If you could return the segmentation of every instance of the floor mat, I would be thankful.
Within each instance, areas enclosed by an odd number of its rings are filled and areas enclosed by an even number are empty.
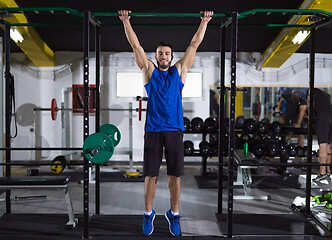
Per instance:
[[[318,230],[311,225],[305,218],[296,214],[277,214],[273,215],[267,214],[234,214],[232,219],[233,225],[233,235],[319,235]],[[223,234],[227,233],[227,215],[223,214],[216,214],[217,222]]]
[[[62,239],[67,240],[76,239],[80,239],[83,231],[83,224],[82,215],[75,216],[79,218],[79,223],[77,227],[71,230],[65,230],[64,227],[68,219],[68,216],[64,214],[5,214],[0,219],[0,239],[4,239],[8,240],[15,239],[31,239],[35,240],[44,239]],[[95,215],[91,217],[89,224],[89,235],[93,236],[93,239],[113,239],[111,240],[120,239],[132,240],[137,239],[147,239],[142,234],[142,215]],[[157,215],[154,222],[155,230],[149,239],[175,239],[169,232],[167,221],[163,215]],[[180,239],[197,240],[211,240],[215,239],[214,237],[204,236],[185,236]]]

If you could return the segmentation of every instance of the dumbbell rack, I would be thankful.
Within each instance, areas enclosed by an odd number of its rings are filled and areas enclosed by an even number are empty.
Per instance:
[[[207,161],[208,157],[215,157],[215,156],[211,154],[209,155],[202,155],[200,151],[200,149],[194,149],[194,152],[191,154],[186,154],[183,156],[188,157],[202,157],[202,167],[201,172],[202,176],[206,176],[207,174]],[[215,134],[213,133],[208,133],[204,131],[196,132],[191,131],[191,132],[184,131],[183,133],[186,134],[202,134],[202,141],[206,141],[206,136],[207,138],[208,134]]]

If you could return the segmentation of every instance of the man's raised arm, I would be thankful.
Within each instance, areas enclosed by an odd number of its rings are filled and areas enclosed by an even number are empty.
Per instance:
[[[213,11],[206,11],[202,12],[199,12],[205,16],[201,17],[201,22],[198,29],[192,39],[184,55],[184,57],[175,64],[178,69],[180,76],[182,72],[185,75],[193,64],[196,52],[204,37],[207,28],[208,22],[212,19]],[[183,82],[185,82],[185,78],[181,78]]]
[[[132,48],[134,53],[136,63],[143,73],[146,73],[149,69],[153,68],[153,64],[147,59],[145,52],[140,43],[131,25],[129,13],[131,13],[131,11],[123,10],[119,10],[118,12],[120,16],[119,17],[122,22],[124,26],[125,33],[128,41]]]

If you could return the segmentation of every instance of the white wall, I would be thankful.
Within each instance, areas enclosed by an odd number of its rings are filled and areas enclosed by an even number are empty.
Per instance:
[[[65,102],[65,107],[72,107],[72,93],[70,89],[73,84],[83,84],[83,68],[81,60],[82,53],[76,53],[58,52],[56,56],[57,67],[51,68],[39,68],[28,66],[21,54],[13,54],[12,58],[11,71],[15,78],[16,109],[22,109],[28,104],[33,104],[38,107],[49,108],[51,103],[51,99],[55,98],[60,106],[63,98]],[[244,59],[239,59],[237,71],[237,83],[244,86],[293,85],[308,85],[308,68],[302,62],[308,58],[308,54],[295,54],[279,69],[266,69],[262,71],[257,71],[252,63],[248,64]],[[103,53],[101,61],[101,98],[102,108],[128,108],[129,101],[133,103],[133,108],[138,108],[138,102],[133,98],[116,98],[116,71],[140,72],[134,61],[133,53]],[[34,120],[32,124],[26,126],[18,125],[18,137],[12,140],[12,147],[43,146],[59,147],[66,142],[61,141],[61,128],[60,111],[56,121],[51,120],[50,112],[35,112]],[[203,98],[184,100],[183,108],[193,112],[185,112],[184,116],[191,118],[198,116],[204,119],[209,116],[209,92],[211,85],[215,85],[220,79],[219,67],[219,53],[197,53],[191,72],[203,72]],[[122,136],[121,142],[116,149],[112,160],[128,160],[129,156],[120,153],[128,149],[129,143],[129,127],[128,112],[112,112],[106,111],[101,113],[101,124],[108,123],[114,124],[120,129]],[[83,120],[81,114],[74,114],[67,112],[69,130],[66,135],[66,140],[71,147],[82,147],[83,141]],[[316,72],[316,85],[331,85],[332,63],[332,55],[317,55],[318,64]],[[137,113],[134,113],[133,124],[133,139],[134,161],[142,161],[142,157],[145,112],[143,112],[143,121],[138,121]],[[12,153],[12,159],[17,160],[51,159],[62,153],[57,151],[44,151],[41,155],[34,152],[16,152]],[[95,60],[91,53],[90,65],[90,84],[95,84]],[[230,78],[230,61],[226,60],[226,83]],[[90,117],[90,133],[94,132],[95,126],[94,122],[95,118],[93,113]],[[190,135],[190,139],[196,139],[195,145],[201,140],[201,135]],[[175,53],[173,63],[182,57],[184,53]],[[150,59],[154,59],[153,53],[146,54]],[[67,89],[66,94],[62,94],[63,89]],[[12,132],[15,127],[12,123]],[[18,115],[23,113],[19,110]],[[201,161],[199,157],[195,160]],[[142,107],[146,107],[145,102]]]

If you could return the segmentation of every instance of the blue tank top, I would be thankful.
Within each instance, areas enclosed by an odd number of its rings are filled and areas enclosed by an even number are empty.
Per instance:
[[[146,122],[145,127],[145,131],[153,132],[168,131],[185,131],[184,126],[182,108],[182,90],[184,86],[180,78],[177,68],[174,66],[167,71],[162,71],[156,68],[155,68],[153,72],[150,80],[145,86],[148,98],[148,106]]]

